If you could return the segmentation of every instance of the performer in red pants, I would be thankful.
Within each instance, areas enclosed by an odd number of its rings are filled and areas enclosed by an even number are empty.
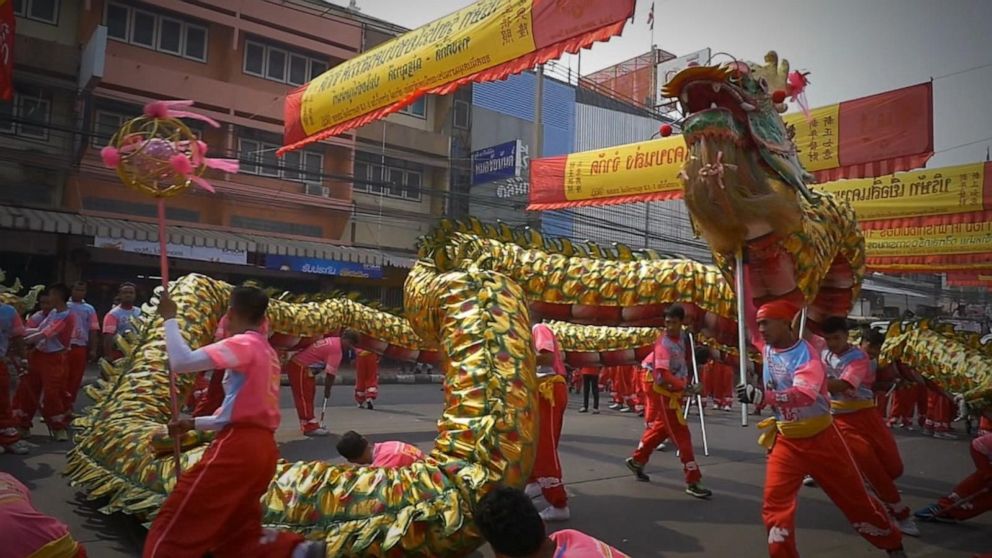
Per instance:
[[[794,558],[799,556],[795,530],[795,514],[798,493],[804,474],[810,474],[834,503],[838,506],[858,533],[873,545],[887,551],[890,557],[906,558],[902,548],[902,535],[891,519],[882,503],[869,493],[859,470],[831,416],[825,370],[817,352],[807,341],[798,339],[791,326],[798,309],[791,302],[780,300],[761,305],[756,316],[760,338],[751,341],[762,350],[764,390],[748,385],[738,386],[738,396],[741,403],[756,404],[767,399],[776,415],[759,423],[758,428],[766,430],[758,441],[770,451],[767,463],[762,514],[768,536],[769,556],[773,558]]]
[[[260,331],[269,299],[259,288],[237,287],[232,290],[229,313],[231,337],[193,351],[183,339],[176,318],[177,306],[164,292],[157,310],[165,320],[166,342],[170,368],[175,373],[191,373],[218,368],[226,369],[224,385],[226,396],[223,404],[213,416],[174,420],[169,426],[170,434],[176,437],[191,429],[220,431],[197,464],[184,472],[153,522],[145,542],[143,558],[199,557],[208,554],[218,558],[231,557],[317,558],[325,556],[326,546],[323,542],[305,542],[301,535],[285,532],[264,532],[262,528],[260,500],[272,480],[278,455],[274,434],[280,422],[279,399],[280,369],[277,354]]]
[[[70,348],[68,354],[67,400],[66,407],[71,415],[74,408],[87,363],[97,361],[97,350],[100,333],[100,325],[95,309],[85,301],[87,290],[87,284],[82,280],[73,285],[68,306],[74,317],[75,326],[70,343]]]
[[[15,367],[6,365],[9,357],[12,362],[19,362],[23,352],[22,339],[25,334],[25,328],[16,309],[10,305],[0,303],[0,453],[10,453],[18,455],[26,454],[29,450],[28,445],[22,440],[12,413],[10,394],[11,375],[17,373]]]
[[[933,383],[926,381],[925,386],[927,397],[926,417],[924,425],[924,434],[943,439],[958,439],[955,435],[950,432],[950,424],[953,419],[954,407],[953,399],[948,396]]]
[[[715,408],[722,410],[728,411],[732,408],[734,385],[734,369],[722,360],[722,355],[719,351],[715,351],[715,356],[707,362],[703,369],[704,378],[709,378],[709,385],[710,395]]]
[[[355,400],[360,409],[363,405],[370,410],[374,409],[373,401],[377,398],[379,381],[378,372],[379,356],[372,352],[360,349],[356,351],[355,365],[356,369]]]
[[[20,428],[29,432],[41,398],[42,415],[55,441],[68,441],[68,421],[65,392],[68,370],[67,355],[74,326],[74,317],[67,305],[70,290],[63,284],[54,284],[47,289],[47,298],[52,308],[36,329],[28,329],[24,339],[27,344],[35,347],[29,363],[31,377],[19,384],[15,398],[13,414]]]
[[[655,343],[653,353],[642,363],[649,371],[644,377],[644,391],[646,402],[646,415],[651,417],[638,446],[631,457],[624,462],[639,481],[648,482],[651,478],[643,470],[657,446],[667,438],[675,442],[683,465],[687,494],[699,498],[709,498],[713,493],[700,484],[701,472],[694,458],[691,436],[682,411],[682,399],[688,392],[699,387],[694,385],[688,390],[688,370],[683,325],[685,314],[683,308],[678,304],[668,307],[665,316],[665,331]],[[658,421],[659,416],[663,417],[662,421]]]
[[[539,513],[543,521],[564,521],[570,518],[567,496],[562,479],[562,470],[558,452],[558,448],[568,396],[563,355],[554,333],[547,324],[540,323],[532,325],[532,339],[536,354],[539,396],[538,400],[540,429],[538,437],[537,453],[531,475],[525,490],[532,498],[542,495],[550,505]]]
[[[358,335],[354,332],[346,330],[339,336],[327,336],[313,343],[292,357],[286,367],[302,433],[307,436],[327,436],[328,432],[315,416],[314,401],[316,385],[315,376],[321,372],[325,372],[325,382],[333,384],[342,359],[343,351],[349,349],[358,342]]]
[[[925,420],[927,396],[922,377],[912,368],[899,361],[895,361],[893,364],[901,379],[892,394],[891,412],[888,421],[890,427],[904,428],[908,430],[914,430],[913,419],[915,412],[919,415],[919,426],[923,426]]]
[[[879,499],[883,502],[903,533],[912,536],[919,536],[919,530],[910,516],[910,507],[902,501],[894,480],[903,474],[903,464],[895,440],[875,409],[875,400],[872,388],[875,376],[874,359],[879,354],[884,338],[873,330],[864,337],[863,344],[869,348],[872,356],[849,344],[849,328],[845,317],[829,317],[821,323],[826,347],[821,350],[821,358],[825,366],[828,389],[831,395],[831,407],[835,425],[839,429],[859,468]]]
[[[941,498],[938,502],[916,512],[916,518],[925,521],[960,521],[972,518],[992,509],[992,434],[986,434],[973,440],[970,445],[970,453],[976,468],[974,472],[959,483],[950,494]]]

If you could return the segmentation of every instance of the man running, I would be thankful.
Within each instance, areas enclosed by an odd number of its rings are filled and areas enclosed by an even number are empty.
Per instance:
[[[799,310],[789,301],[779,300],[762,305],[757,312],[757,324],[761,338],[752,341],[762,350],[764,390],[748,385],[737,386],[741,403],[757,404],[767,399],[774,412],[774,417],[762,421],[757,427],[770,430],[761,435],[758,442],[769,450],[766,472],[762,514],[768,537],[768,549],[770,558],[793,558],[799,556],[796,540],[795,521],[796,500],[804,474],[810,474],[834,503],[838,506],[858,533],[876,547],[886,550],[891,558],[906,558],[902,548],[902,535],[881,503],[867,491],[860,472],[831,416],[825,370],[817,352],[807,341],[798,339],[790,324]]]
[[[898,524],[900,530],[906,535],[919,536],[919,530],[910,515],[910,507],[903,502],[894,482],[902,473],[903,465],[895,440],[875,408],[875,398],[872,388],[875,377],[875,361],[881,346],[880,334],[873,331],[866,334],[864,342],[873,356],[849,344],[849,327],[845,317],[829,317],[821,325],[826,347],[820,352],[827,376],[827,386],[831,396],[831,408],[835,424],[841,433],[858,467]]]
[[[643,471],[652,453],[667,438],[676,444],[683,467],[686,486],[685,493],[698,498],[709,498],[713,492],[701,485],[701,472],[695,460],[691,436],[683,414],[682,400],[687,394],[692,395],[697,386],[689,386],[688,369],[683,324],[685,317],[684,309],[675,303],[667,309],[665,315],[665,331],[655,343],[653,352],[641,364],[650,371],[643,376],[646,404],[646,417],[647,426],[633,455],[624,462],[639,481],[650,482],[650,477]]]

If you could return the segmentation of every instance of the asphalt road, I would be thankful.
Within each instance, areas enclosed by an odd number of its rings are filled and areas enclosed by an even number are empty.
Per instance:
[[[663,556],[766,557],[766,539],[759,516],[765,460],[753,427],[744,430],[739,423],[739,413],[706,412],[710,456],[703,456],[698,417],[692,417],[694,442],[706,485],[715,492],[711,501],[699,501],[684,494],[680,463],[672,451],[656,453],[647,469],[653,480],[648,484],[635,482],[622,461],[633,450],[643,427],[640,419],[606,410],[601,415],[577,414],[578,400],[573,396],[565,421],[560,452],[569,493],[572,520],[551,525],[552,529],[573,527],[598,537],[635,557]],[[33,453],[24,457],[0,455],[0,469],[11,472],[31,488],[36,507],[65,521],[95,558],[139,557],[144,530],[132,517],[102,515],[96,506],[85,502],[61,475],[67,443],[49,442],[43,428],[36,426],[31,439]],[[328,410],[328,426],[335,435],[354,428],[375,440],[402,439],[428,450],[432,444],[442,396],[437,385],[384,385],[375,412],[356,408],[351,399],[351,386],[335,389]],[[907,502],[915,509],[933,501],[973,469],[966,440],[949,441],[926,438],[917,432],[896,431],[907,471],[898,483]],[[802,488],[798,514],[798,542],[805,558],[885,556],[858,537],[836,509],[818,489]],[[969,557],[979,551],[992,552],[992,513],[957,525],[921,524],[922,538],[905,540],[909,557]],[[338,459],[334,447],[337,437],[310,439],[299,434],[288,388],[283,388],[283,424],[277,435],[283,456],[288,459]],[[476,556],[492,556],[484,548]]]

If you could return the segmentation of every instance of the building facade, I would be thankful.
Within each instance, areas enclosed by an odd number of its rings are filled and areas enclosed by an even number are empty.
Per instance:
[[[471,143],[474,154],[470,195],[470,213],[483,221],[494,222],[498,220],[514,226],[524,225],[535,227],[548,235],[572,237],[572,224],[569,212],[528,212],[526,208],[529,194],[529,161],[531,157],[563,155],[574,151],[575,99],[575,88],[569,83],[549,77],[544,77],[541,118],[542,126],[540,153],[532,148],[534,141],[535,99],[537,78],[535,73],[526,72],[501,81],[473,85],[472,94],[472,120]],[[490,148],[514,144],[515,169],[511,176],[489,172],[494,165],[485,159],[496,154],[487,152]]]
[[[191,128],[210,145],[210,156],[239,159],[239,174],[209,173],[216,195],[193,190],[168,201],[169,248],[175,275],[194,270],[237,282],[249,278],[296,290],[339,288],[395,304],[419,235],[445,211],[451,176],[449,160],[455,96],[426,98],[381,122],[280,157],[284,95],[328,69],[406,30],[332,4],[311,0],[229,2],[222,0],[140,2],[132,0],[23,0],[16,3],[15,98],[0,114],[0,229],[6,230],[0,245],[5,268],[31,282],[85,278],[110,285],[127,278],[152,288],[157,262],[154,201],[128,189],[100,162],[99,151],[123,122],[138,115],[146,102],[161,99],[191,99],[197,111],[221,123],[219,129],[191,121]]]

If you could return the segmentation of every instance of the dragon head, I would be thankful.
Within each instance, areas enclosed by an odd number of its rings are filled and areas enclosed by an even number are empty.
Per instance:
[[[800,165],[792,139],[793,131],[785,125],[779,113],[786,111],[785,97],[790,91],[788,61],[779,62],[776,52],[768,52],[763,65],[734,62],[717,66],[692,66],[678,73],[663,87],[662,94],[679,100],[686,116],[682,129],[690,156],[683,170],[686,203],[696,226],[715,252],[735,252],[742,242],[772,232],[787,234],[799,227],[799,192],[812,202],[814,198],[805,185],[813,179]]]

